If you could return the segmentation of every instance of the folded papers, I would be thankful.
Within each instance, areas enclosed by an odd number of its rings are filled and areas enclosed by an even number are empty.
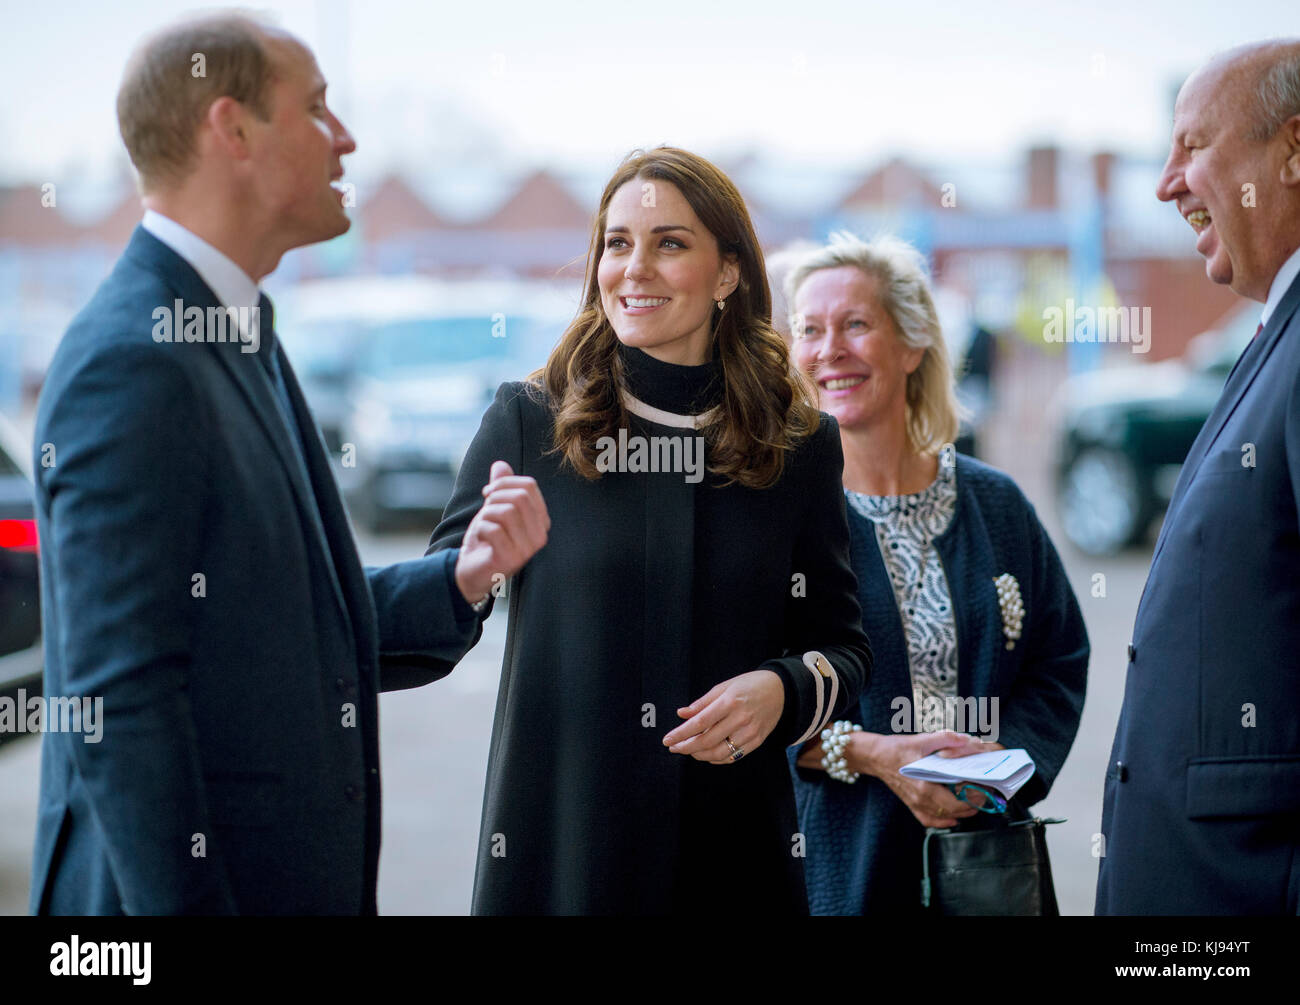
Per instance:
[[[903,766],[899,773],[911,779],[949,785],[970,782],[986,787],[1010,799],[1035,772],[1035,764],[1023,748],[991,751],[957,758],[947,758],[932,754]]]

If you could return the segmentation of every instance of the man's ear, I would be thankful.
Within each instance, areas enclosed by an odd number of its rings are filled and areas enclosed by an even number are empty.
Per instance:
[[[740,271],[738,256],[734,253],[728,253],[723,256],[721,276],[714,299],[725,299],[731,295],[739,285]]]
[[[246,159],[249,155],[250,139],[248,127],[249,115],[245,106],[230,96],[222,96],[211,103],[203,124],[208,127],[216,143],[233,159]]]
[[[1283,164],[1280,177],[1282,184],[1288,186],[1300,186],[1300,115],[1296,115],[1287,120],[1281,127],[1280,132],[1286,143],[1286,158]]]

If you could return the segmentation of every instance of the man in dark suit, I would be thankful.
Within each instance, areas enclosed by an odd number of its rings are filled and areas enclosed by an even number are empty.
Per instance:
[[[325,452],[288,361],[276,344],[271,305],[257,285],[288,249],[340,235],[350,226],[333,182],[356,143],[325,104],[325,85],[311,53],[290,35],[244,16],[218,14],[171,27],[144,43],[127,68],[117,103],[122,136],[139,173],[147,214],[112,273],[68,330],[52,362],[39,407],[35,440],[47,696],[102,698],[101,743],[50,730],[44,740],[31,910],[57,914],[286,913],[374,913],[380,832],[377,692],[434,680],[476,640],[482,628],[475,608],[498,574],[508,576],[545,542],[547,514],[535,484],[496,464],[476,533],[458,551],[363,571]]]
[[[1219,56],[1187,80],[1176,102],[1172,148],[1156,191],[1159,199],[1174,202],[1196,233],[1209,278],[1265,305],[1257,335],[1238,361],[1216,406],[1186,458],[1160,535],[1128,650],[1126,691],[1106,779],[1102,829],[1105,839],[1096,903],[1097,914],[1295,914],[1300,901],[1300,409],[1300,41],[1254,45]]]

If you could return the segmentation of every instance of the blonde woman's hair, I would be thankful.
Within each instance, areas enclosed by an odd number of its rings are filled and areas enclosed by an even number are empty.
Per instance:
[[[956,398],[954,372],[933,301],[925,258],[913,245],[892,235],[880,235],[867,242],[844,230],[831,234],[827,244],[804,255],[785,278],[785,299],[792,308],[801,285],[816,271],[851,266],[876,280],[882,308],[890,315],[904,345],[925,350],[919,366],[908,376],[906,386],[906,430],[912,448],[920,454],[937,454],[943,445],[956,439],[965,411]],[[797,334],[799,328],[797,314],[790,323]]]

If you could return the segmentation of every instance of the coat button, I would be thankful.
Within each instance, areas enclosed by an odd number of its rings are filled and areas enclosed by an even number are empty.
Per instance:
[[[1136,648],[1130,643],[1127,648],[1127,656],[1130,663],[1134,662],[1136,657]]]
[[[1128,767],[1121,761],[1117,761],[1115,765],[1115,772],[1117,780],[1122,783],[1126,781],[1128,776]]]
[[[356,786],[350,784],[345,787],[344,792],[347,799],[354,802],[358,801],[360,797],[360,792]]]

